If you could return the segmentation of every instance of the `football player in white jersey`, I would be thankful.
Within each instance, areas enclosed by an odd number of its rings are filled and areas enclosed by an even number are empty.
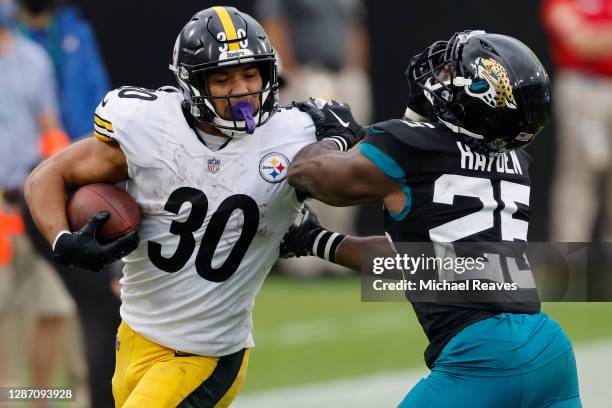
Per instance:
[[[303,205],[285,179],[290,161],[302,147],[317,140],[312,118],[296,109],[278,107],[276,57],[265,32],[253,18],[231,7],[213,7],[195,14],[179,34],[174,47],[171,69],[175,74],[180,89],[165,87],[155,91],[127,86],[110,92],[96,109],[94,138],[78,142],[38,167],[29,178],[26,189],[27,200],[36,223],[54,249],[54,255],[60,262],[96,270],[126,254],[122,287],[121,325],[118,330],[116,368],[112,384],[117,407],[206,407],[230,405],[244,380],[250,348],[254,346],[252,335],[252,312],[255,296],[279,254],[279,243]],[[122,183],[141,208],[143,216],[140,230],[104,246],[94,240],[95,228],[109,216],[98,212],[80,232],[69,232],[66,214],[66,192],[79,186],[95,182]],[[350,148],[358,138],[350,135],[333,140],[345,149]]]

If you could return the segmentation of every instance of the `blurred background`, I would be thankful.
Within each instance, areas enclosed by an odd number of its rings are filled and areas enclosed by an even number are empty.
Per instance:
[[[0,341],[0,384],[68,385],[78,390],[78,402],[59,406],[110,407],[109,393],[114,353],[114,328],[118,323],[116,290],[117,268],[95,276],[49,264],[48,252],[34,232],[19,201],[19,173],[72,140],[89,135],[94,108],[107,90],[124,85],[157,88],[174,82],[167,67],[176,35],[191,15],[218,2],[185,0],[179,2],[107,0],[103,2],[79,1],[24,0],[11,28],[46,52],[46,59],[32,51],[18,63],[11,60],[0,32],[0,187],[4,191],[0,216]],[[532,173],[530,241],[610,241],[612,178],[609,174],[612,150],[612,0],[518,0],[493,4],[484,0],[425,2],[334,0],[238,0],[227,4],[253,15],[264,25],[281,57],[285,85],[281,92],[281,101],[317,96],[348,102],[363,124],[403,116],[407,87],[403,74],[410,57],[436,40],[448,39],[455,31],[478,29],[515,36],[531,47],[547,69],[554,83],[553,104],[557,116],[528,149],[533,158]],[[361,303],[359,278],[347,271],[303,261],[277,265],[258,297],[255,312],[255,347],[246,382],[236,407],[309,406],[394,406],[424,373],[423,350],[427,342],[409,304]],[[559,321],[575,343],[585,407],[609,407],[612,355],[612,304],[604,303],[545,304],[543,308]],[[378,208],[365,207],[356,209],[319,209],[325,224],[339,231],[373,234],[382,232],[382,217]],[[55,92],[45,105],[29,112],[39,131],[19,139],[9,128],[15,98],[38,100],[44,92]],[[2,276],[35,269],[51,285],[24,285],[26,292],[15,292]],[[42,85],[31,91],[33,80],[13,80],[8,70],[28,72],[33,65]],[[27,243],[11,246],[7,237],[25,233]],[[54,288],[49,300],[32,306],[30,300]],[[16,262],[34,253],[41,260],[35,265]],[[11,164],[23,154],[27,159]]]

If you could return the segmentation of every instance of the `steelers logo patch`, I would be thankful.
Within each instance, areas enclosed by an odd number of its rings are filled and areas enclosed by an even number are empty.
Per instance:
[[[274,152],[266,155],[262,158],[259,164],[259,171],[262,178],[269,183],[278,183],[286,179],[287,173],[287,169],[289,165],[289,160],[283,154]]]

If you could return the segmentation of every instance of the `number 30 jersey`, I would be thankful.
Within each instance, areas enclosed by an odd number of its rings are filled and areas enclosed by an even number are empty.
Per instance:
[[[116,141],[127,158],[129,178],[126,189],[140,206],[143,216],[140,230],[141,242],[137,250],[126,257],[121,296],[121,318],[135,331],[154,342],[182,352],[210,356],[223,356],[254,345],[252,334],[252,313],[255,297],[271,267],[278,258],[280,241],[298,214],[301,206],[294,189],[286,183],[287,169],[293,157],[302,147],[315,141],[314,126],[309,116],[296,109],[282,109],[252,134],[230,140],[221,150],[211,151],[200,140],[185,118],[181,106],[182,96],[171,87],[156,91],[128,87],[109,92],[95,112],[95,136],[104,141]]]

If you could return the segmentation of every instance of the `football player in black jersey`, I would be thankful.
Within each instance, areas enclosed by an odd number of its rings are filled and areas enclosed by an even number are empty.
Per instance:
[[[515,38],[479,31],[468,31],[454,34],[449,41],[436,41],[422,53],[413,57],[406,72],[411,91],[410,103],[405,116],[418,120],[391,120],[370,126],[358,151],[344,152],[361,138],[361,129],[345,105],[315,101],[296,104],[313,116],[319,136],[338,136],[305,147],[298,154],[289,168],[288,181],[297,189],[331,205],[383,203],[385,231],[395,249],[408,242],[437,244],[499,243],[498,247],[527,241],[530,187],[529,168],[531,159],[522,148],[531,142],[548,121],[550,102],[550,84],[546,71],[530,49]],[[432,373],[416,385],[401,403],[400,407],[580,407],[576,365],[571,343],[558,324],[540,311],[540,303],[528,265],[514,269],[527,269],[528,279],[515,279],[509,260],[504,257],[502,281],[519,285],[528,294],[520,299],[509,299],[504,292],[491,292],[486,299],[465,297],[456,303],[445,298],[411,302],[429,341],[424,358]],[[385,237],[358,238],[327,231],[320,226],[312,214],[307,214],[300,225],[291,230],[280,249],[283,256],[314,255],[359,270],[365,253],[377,247],[384,255],[392,253]]]

